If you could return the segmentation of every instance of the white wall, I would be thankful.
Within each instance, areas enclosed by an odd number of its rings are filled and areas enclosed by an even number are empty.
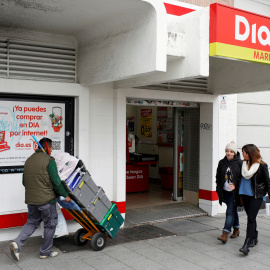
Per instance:
[[[218,114],[219,112],[218,125],[219,128],[218,133],[218,156],[216,160],[214,160],[214,177],[216,174],[216,170],[218,163],[220,159],[224,158],[225,154],[225,148],[228,143],[232,141],[239,145],[237,138],[237,95],[227,95],[223,96],[219,96],[218,105]],[[222,213],[226,211],[226,205],[223,203],[221,207],[217,202],[217,213]],[[214,188],[216,188],[216,185],[214,181]],[[226,103],[224,105],[224,99]]]
[[[203,190],[214,191],[216,190],[215,176],[219,160],[223,158],[225,154],[225,148],[228,143],[233,140],[236,142],[237,130],[237,95],[228,95],[226,96],[217,96],[213,103],[205,103],[200,105],[200,123],[211,125],[211,129],[205,129],[201,127],[200,134],[200,183],[199,188]],[[199,199],[199,207],[206,211],[209,215],[213,216],[226,210],[225,205],[220,206],[218,201]]]
[[[201,127],[200,132],[200,152],[199,167],[200,171],[199,176],[200,177],[199,184],[199,189],[210,191],[216,190],[214,186],[215,180],[214,168],[215,164],[215,157],[217,156],[218,148],[218,117],[219,117],[217,105],[218,101],[217,97],[213,103],[208,103],[200,104],[200,123]],[[204,210],[210,215],[215,215],[217,212],[217,203],[210,200],[199,199],[199,207]],[[205,128],[201,126],[205,124]]]
[[[89,122],[84,124],[89,126],[89,149],[88,147],[89,155],[89,171],[97,185],[101,186],[110,200],[116,200],[113,195],[114,161],[113,162],[114,154],[114,118],[115,114],[114,101],[114,94],[111,83],[90,86],[89,103]]]
[[[219,150],[219,157],[218,155],[219,160],[223,158],[225,155],[225,147],[229,142],[233,141],[237,144],[238,144],[237,139],[237,95],[226,95],[224,96],[219,96]],[[225,105],[224,103],[224,99],[226,103]]]
[[[270,111],[270,92],[268,91],[266,92],[262,92],[243,94],[238,94],[238,103],[237,124],[238,132],[237,137],[239,152],[243,146],[250,143],[254,144],[259,148],[264,161],[270,165],[270,117],[269,119]]]
[[[78,38],[79,42],[78,65],[79,75],[79,82],[83,84],[96,83],[103,83],[127,78],[155,71],[166,71],[166,65],[167,40],[166,21],[166,11],[162,1],[145,0],[133,10],[122,14],[114,18],[110,18],[110,23],[106,20],[101,20],[97,28],[93,28],[92,38],[88,36],[88,29],[80,34]],[[95,35],[99,35],[104,34],[95,39]],[[85,38],[89,41],[84,42]]]

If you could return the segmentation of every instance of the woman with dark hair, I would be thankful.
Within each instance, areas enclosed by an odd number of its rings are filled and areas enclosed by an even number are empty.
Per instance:
[[[231,238],[235,238],[239,236],[239,219],[237,211],[237,207],[239,204],[239,198],[238,193],[241,176],[241,170],[242,162],[239,156],[241,155],[237,151],[237,147],[233,141],[225,147],[225,157],[219,161],[216,176],[216,191],[219,197],[219,202],[221,206],[223,201],[227,206],[226,214],[226,218],[224,226],[222,235],[217,238],[225,244],[227,241],[232,228],[234,229]]]
[[[246,255],[250,252],[249,247],[254,247],[258,242],[258,233],[257,228],[256,217],[261,206],[264,197],[266,193],[270,194],[270,182],[268,169],[268,165],[262,161],[259,149],[253,144],[248,144],[242,147],[242,151],[244,159],[242,169],[242,176],[240,185],[239,194],[242,198],[243,203],[247,216],[247,223],[246,238],[243,247],[238,250]]]

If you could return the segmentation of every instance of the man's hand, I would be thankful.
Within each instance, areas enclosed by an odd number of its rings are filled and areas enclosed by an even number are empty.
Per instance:
[[[235,187],[234,183],[230,183],[229,185],[229,189],[232,190],[236,189],[235,188]]]
[[[71,198],[68,196],[66,197],[65,198],[66,203],[67,202],[71,202]]]

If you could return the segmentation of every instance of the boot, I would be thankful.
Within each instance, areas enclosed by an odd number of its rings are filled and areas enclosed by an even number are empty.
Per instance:
[[[229,233],[225,231],[223,231],[223,233],[219,238],[218,236],[218,240],[222,241],[224,245],[225,244],[226,244],[228,237]]]
[[[258,231],[256,231],[254,235],[253,239],[252,239],[250,244],[249,247],[253,247],[258,244]]]
[[[231,238],[235,238],[238,237],[240,233],[239,228],[234,228],[233,234],[229,237]]]
[[[244,243],[243,247],[238,250],[241,252],[242,252],[246,255],[248,255],[248,254],[250,250],[249,250],[251,239],[250,238],[246,238]]]

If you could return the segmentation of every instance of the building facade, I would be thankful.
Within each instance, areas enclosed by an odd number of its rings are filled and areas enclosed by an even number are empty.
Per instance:
[[[144,152],[158,153],[166,166],[167,157],[178,156],[177,147],[183,147],[184,163],[184,175],[180,186],[177,175],[179,169],[174,158],[174,198],[192,202],[212,216],[225,210],[219,206],[215,189],[215,175],[218,162],[224,155],[224,147],[231,140],[237,141],[239,147],[254,138],[250,128],[259,123],[265,130],[264,121],[259,122],[250,115],[248,122],[242,114],[258,108],[266,108],[258,98],[255,106],[252,94],[237,96],[236,93],[255,92],[269,89],[267,54],[269,50],[269,32],[265,25],[269,18],[236,9],[242,8],[243,1],[224,1],[228,6],[206,3],[198,7],[195,2],[144,0],[113,1],[103,0],[97,3],[81,1],[60,1],[53,3],[38,1],[35,5],[30,1],[23,6],[16,2],[10,2],[3,6],[0,28],[0,75],[0,130],[2,134],[0,138],[1,181],[0,230],[24,225],[27,215],[24,200],[24,189],[21,183],[23,162],[36,147],[30,136],[34,135],[39,139],[44,136],[53,137],[55,153],[66,151],[82,159],[97,184],[103,187],[110,200],[116,203],[121,213],[126,216],[126,168],[127,118],[133,119],[134,130],[140,129],[150,123],[152,131],[147,136],[140,131],[140,146]],[[160,131],[153,127],[162,120],[165,107],[169,122],[180,120],[184,131],[173,130],[180,142],[172,143],[168,130]],[[254,44],[248,40],[254,36],[245,38],[249,20],[251,25],[257,24],[260,31]],[[1,231],[2,239],[10,239],[11,229]],[[142,119],[144,110],[150,112],[148,120]],[[172,148],[165,148],[164,137]],[[159,174],[150,167],[150,175]],[[245,103],[249,103],[250,109],[246,109]],[[264,100],[267,93],[260,96]]]

